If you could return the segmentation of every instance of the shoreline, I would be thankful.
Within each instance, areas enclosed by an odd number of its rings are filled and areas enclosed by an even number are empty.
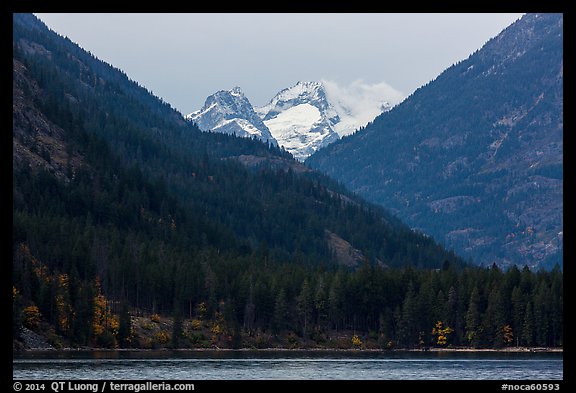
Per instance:
[[[473,353],[477,352],[494,353],[563,353],[563,347],[555,348],[557,347],[518,347],[496,348],[477,348],[465,347],[443,348],[428,348],[424,349],[418,348],[403,348],[387,350],[367,348],[363,349],[305,348],[240,348],[236,349],[226,348],[181,348],[177,349],[163,348],[154,349],[142,348],[91,348],[62,348],[58,349],[50,348],[29,348],[13,352],[13,355],[32,353],[67,353],[92,352],[125,353],[132,352],[136,353],[140,352],[144,353],[163,352],[194,353],[217,352],[221,353],[248,352],[319,352],[334,353],[338,352],[347,353],[393,353],[414,352],[419,353],[434,352],[441,353],[445,352],[460,353]]]

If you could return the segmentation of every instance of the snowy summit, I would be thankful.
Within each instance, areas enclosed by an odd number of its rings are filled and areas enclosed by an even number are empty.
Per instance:
[[[337,113],[327,100],[323,85],[318,82],[298,82],[295,86],[282,90],[266,105],[256,110],[278,142],[297,159],[302,161],[317,150],[339,139],[334,127],[340,120]]]
[[[392,107],[389,101],[399,102],[400,96],[392,96],[390,101],[384,97],[390,97],[390,90],[380,89],[381,85],[370,86],[356,83],[347,88],[341,88],[335,82],[325,81],[321,82],[300,82],[279,92],[268,104],[254,109],[238,87],[228,91],[220,91],[209,97],[201,110],[188,114],[187,119],[196,123],[201,130],[227,133],[250,137],[255,136],[262,140],[272,142],[282,146],[298,160],[303,161],[317,150],[331,143],[365,125],[376,116]]]
[[[277,143],[267,127],[255,112],[251,104],[239,87],[235,87],[228,91],[222,90],[215,93],[207,98],[204,105],[201,109],[186,116],[186,119],[193,122],[203,131],[210,131],[236,135],[242,137],[255,137],[263,141],[272,143],[276,145]]]

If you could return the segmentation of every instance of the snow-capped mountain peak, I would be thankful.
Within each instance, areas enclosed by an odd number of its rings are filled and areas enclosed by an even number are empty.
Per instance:
[[[186,119],[193,122],[202,130],[232,134],[243,137],[256,137],[266,142],[277,144],[276,140],[271,134],[269,129],[255,112],[251,104],[242,91],[240,87],[237,86],[230,90],[221,90],[210,96],[206,100],[204,105],[201,109],[186,116]]]
[[[298,82],[297,84],[280,92],[266,105],[256,110],[280,145],[290,152],[297,159],[302,161],[318,149],[339,139],[339,135],[334,131],[334,125],[339,122],[339,116],[327,100],[323,85],[319,82]]]
[[[203,108],[186,116],[189,120],[195,122],[201,130],[220,132],[258,138],[282,146],[298,160],[303,161],[314,152],[365,125],[381,113],[392,108],[390,102],[399,103],[402,97],[399,93],[386,84],[367,85],[360,81],[342,87],[334,82],[326,81],[318,82],[312,81],[304,82],[300,81],[293,86],[282,90],[271,99],[269,103],[261,107],[253,108],[239,86],[227,91],[222,90],[208,97]]]
[[[267,120],[271,118],[277,113],[283,109],[303,103],[307,102],[312,103],[321,110],[326,111],[330,106],[326,98],[326,94],[322,83],[318,82],[298,82],[297,84],[289,88],[284,89],[277,94],[269,103],[259,108],[254,108],[263,120]]]

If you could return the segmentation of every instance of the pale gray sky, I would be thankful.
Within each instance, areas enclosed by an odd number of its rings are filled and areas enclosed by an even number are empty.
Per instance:
[[[50,14],[36,13],[38,17],[53,30],[75,42],[99,58],[124,71],[132,79],[169,103],[183,114],[199,109],[207,96],[219,90],[240,86],[254,106],[265,105],[276,93],[301,81],[330,80],[344,87],[361,80],[366,84],[386,83],[406,96],[434,78],[453,63],[463,60],[523,14],[385,14],[339,13],[319,14],[168,14]]]

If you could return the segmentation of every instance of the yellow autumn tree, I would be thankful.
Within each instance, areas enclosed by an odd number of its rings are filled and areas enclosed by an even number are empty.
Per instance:
[[[107,306],[105,297],[101,294],[97,294],[94,299],[94,304],[93,321],[92,328],[94,336],[99,336],[104,332],[106,323],[106,310]]]
[[[198,319],[193,319],[191,322],[191,326],[193,330],[200,330],[202,326],[202,322]]]
[[[362,341],[358,335],[353,335],[352,340],[351,340],[354,347],[360,348],[362,345],[363,344]]]
[[[109,331],[116,336],[117,335],[118,335],[120,323],[119,319],[119,315],[115,314],[110,314],[109,318],[108,327]]]
[[[39,280],[41,282],[45,284],[49,284],[51,279],[48,267],[41,263],[38,259],[34,257],[26,244],[21,244],[19,248],[20,253],[31,262],[32,268],[35,275]]]
[[[435,326],[432,330],[432,335],[436,337],[436,341],[438,345],[445,345],[447,344],[448,336],[454,331],[452,328],[448,327],[444,327],[444,325],[442,321],[438,321]]]
[[[507,324],[503,326],[502,331],[503,336],[503,340],[505,344],[509,344],[513,342],[514,337],[512,329],[510,325],[508,324]]]
[[[41,314],[39,309],[36,305],[32,305],[27,307],[23,311],[23,324],[28,328],[33,330],[38,328],[40,324],[41,318]]]
[[[60,274],[55,277],[56,283],[56,293],[55,300],[57,315],[57,321],[59,330],[63,332],[68,332],[70,327],[70,317],[73,312],[72,306],[70,305],[69,298],[69,278],[67,274]]]
[[[207,311],[207,307],[205,302],[202,302],[197,305],[197,312],[199,319],[203,319],[206,315]]]
[[[102,293],[99,279],[97,278],[95,282],[96,296],[95,294],[94,300],[93,319],[92,330],[95,337],[102,335],[105,331],[109,331],[114,334],[118,333],[119,325],[119,318],[117,315],[113,315],[108,305],[108,301]]]
[[[157,344],[163,345],[168,343],[170,340],[170,336],[168,332],[162,330],[154,334],[153,339],[154,343]]]

